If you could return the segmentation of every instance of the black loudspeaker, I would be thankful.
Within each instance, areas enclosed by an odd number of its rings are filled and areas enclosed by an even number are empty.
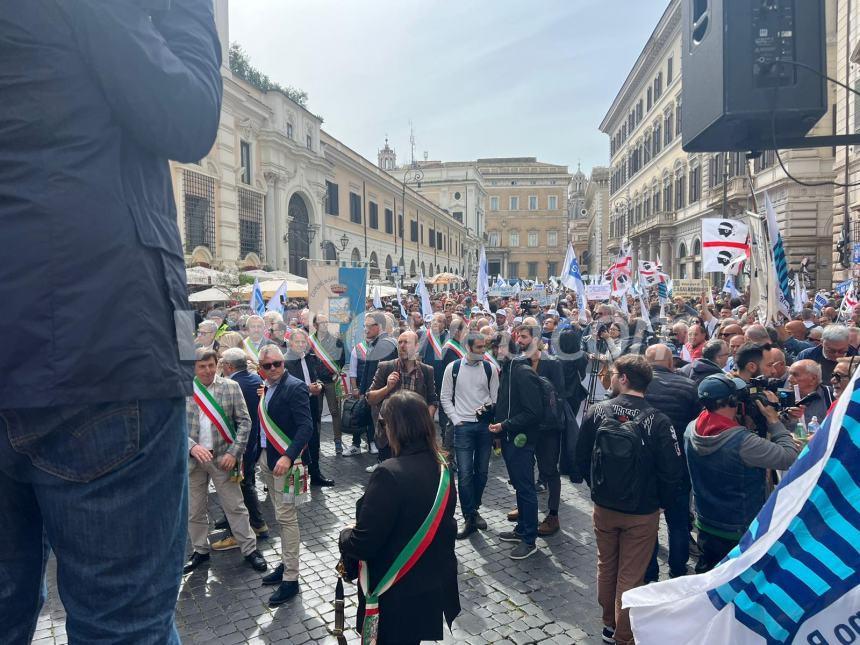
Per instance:
[[[795,61],[811,67],[822,74],[826,73],[824,0],[681,0],[683,25],[682,96],[683,113],[682,128],[683,149],[688,152],[711,151],[757,151],[774,148],[773,130],[778,138],[803,137],[827,111],[826,80],[811,70],[783,61]]]

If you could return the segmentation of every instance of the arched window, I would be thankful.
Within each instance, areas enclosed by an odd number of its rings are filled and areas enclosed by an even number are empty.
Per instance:
[[[371,252],[369,262],[369,277],[372,279],[378,279],[380,275],[380,270],[378,261],[377,256],[375,252]]]
[[[693,250],[692,255],[697,256],[701,255],[701,243],[699,239],[695,239],[693,245]]]
[[[353,267],[358,267],[361,262],[361,256],[360,252],[358,248],[354,248],[351,254],[351,262]]]
[[[421,262],[421,274],[425,277],[427,277],[428,274],[426,272],[425,263],[423,262]]]
[[[687,255],[687,249],[685,243],[684,244],[683,242],[679,244],[678,251],[678,258],[681,259],[685,258]]]

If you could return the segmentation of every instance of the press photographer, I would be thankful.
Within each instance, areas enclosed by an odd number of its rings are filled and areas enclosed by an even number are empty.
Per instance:
[[[702,380],[698,388],[699,401],[706,408],[687,429],[685,436],[685,450],[693,489],[700,556],[695,571],[702,574],[718,564],[738,542],[767,499],[766,469],[787,470],[796,458],[799,450],[790,433],[780,420],[778,410],[747,391],[747,385],[743,380],[725,375],[712,375]],[[740,403],[745,400],[753,403],[766,423],[766,436],[751,431],[743,422],[744,413],[739,414]],[[773,404],[778,399],[773,392],[765,391],[762,397]]]

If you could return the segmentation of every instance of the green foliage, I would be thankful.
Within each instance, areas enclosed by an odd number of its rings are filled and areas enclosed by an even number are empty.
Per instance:
[[[306,107],[308,99],[307,92],[291,86],[284,87],[273,81],[266,75],[252,65],[248,56],[240,44],[234,43],[230,45],[229,56],[229,65],[232,72],[253,86],[265,92],[272,91],[280,92],[301,106]]]

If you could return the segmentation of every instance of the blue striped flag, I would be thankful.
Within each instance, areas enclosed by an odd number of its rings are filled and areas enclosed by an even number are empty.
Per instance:
[[[857,610],[860,605],[860,473],[855,465],[860,463],[860,390],[857,372],[823,423],[769,498],[739,543],[715,569],[707,573],[634,589],[623,595],[623,606],[631,609],[631,619],[637,643],[665,642],[665,634],[672,634],[672,641],[685,644],[728,643],[734,645],[792,643],[841,643],[856,642],[852,631],[849,639],[845,626],[858,624]]]
[[[255,278],[250,304],[252,310],[258,315],[262,317],[266,311],[266,303],[264,299],[262,291],[259,284],[259,278]]]
[[[765,206],[768,231],[777,279],[779,308],[785,316],[789,316],[792,303],[792,295],[789,283],[789,272],[782,239],[777,222],[775,210],[767,192],[765,192]]]

